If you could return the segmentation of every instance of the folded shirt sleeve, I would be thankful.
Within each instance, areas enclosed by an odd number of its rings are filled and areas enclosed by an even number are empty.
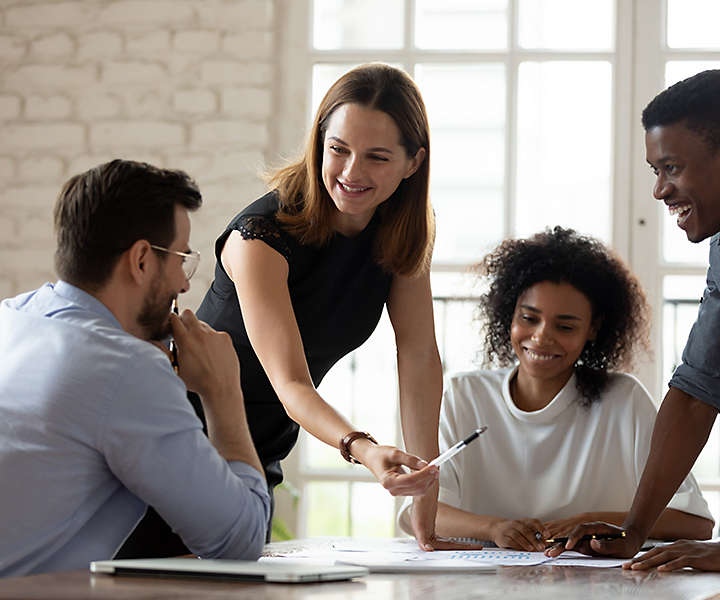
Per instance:
[[[251,466],[242,462],[228,461],[221,457],[202,431],[202,426],[186,398],[186,387],[173,372],[164,356],[158,351],[160,360],[137,370],[118,390],[111,402],[98,436],[98,444],[112,472],[120,482],[145,503],[152,505],[182,539],[192,552],[203,557],[217,557],[255,560],[263,549],[270,512],[270,500],[264,476]]]
[[[720,337],[720,291],[718,287],[718,277],[716,271],[720,266],[720,236],[714,235],[710,243],[710,265],[707,272],[706,285],[698,312],[697,318],[690,332],[682,357],[682,361],[668,384],[720,410]]]

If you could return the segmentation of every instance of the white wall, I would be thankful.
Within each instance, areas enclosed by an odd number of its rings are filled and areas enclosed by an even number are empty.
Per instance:
[[[270,148],[273,161],[278,150],[272,146],[277,67],[276,0],[80,0],[68,1],[0,0],[0,299],[55,279],[52,258],[55,243],[52,225],[52,206],[63,182],[76,173],[115,157],[143,160],[162,167],[184,169],[197,179],[204,197],[204,207],[194,217],[191,244],[202,252],[201,266],[182,305],[195,309],[212,279],[214,239],[237,211],[261,194],[265,187],[256,175],[263,169]]]

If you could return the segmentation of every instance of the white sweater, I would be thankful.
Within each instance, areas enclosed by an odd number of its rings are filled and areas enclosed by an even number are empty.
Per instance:
[[[565,518],[587,511],[628,511],[647,460],[656,411],[647,391],[637,379],[628,374],[612,374],[600,400],[587,407],[581,406],[574,375],[556,397],[543,409],[532,412],[521,411],[510,397],[509,382],[516,369],[457,373],[446,382],[439,427],[439,445],[442,452],[481,425],[489,427],[485,433],[441,467],[439,501],[473,513],[514,519],[536,518],[542,521]],[[667,507],[713,519],[693,477],[690,473]],[[398,516],[401,528],[411,534],[408,498]]]

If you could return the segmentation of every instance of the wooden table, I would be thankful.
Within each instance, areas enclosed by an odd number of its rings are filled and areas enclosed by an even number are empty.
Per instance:
[[[526,567],[500,567],[496,574],[396,574],[375,574],[349,582],[332,582],[316,584],[264,584],[181,579],[126,577],[89,574],[87,570],[0,579],[0,599],[28,599],[77,600],[105,598],[124,599],[169,599],[302,600],[432,600],[511,599],[556,600],[587,598],[681,600],[720,599],[720,574],[685,571],[677,573],[635,572],[615,568],[602,569],[541,565]],[[266,552],[271,553],[303,548],[315,544],[312,540],[268,544]]]

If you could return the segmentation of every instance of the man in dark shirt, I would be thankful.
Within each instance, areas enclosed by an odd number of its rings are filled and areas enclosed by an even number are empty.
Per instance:
[[[586,553],[630,557],[637,553],[659,515],[690,470],[707,440],[720,407],[720,70],[708,70],[675,84],[655,97],[641,114],[646,144],[646,159],[656,176],[653,196],[665,204],[691,242],[696,243],[711,237],[707,284],[697,318],[689,336],[680,365],[669,383],[669,389],[659,410],[653,434],[650,454],[631,509],[622,528],[602,523],[589,523],[575,527],[564,547],[550,549],[547,554],[556,555],[566,549],[575,549]],[[720,543],[680,541],[667,546],[659,547],[625,564],[624,568],[672,570],[688,566],[704,570],[720,571]],[[625,531],[622,539],[581,541],[581,537],[590,533],[609,534]]]

